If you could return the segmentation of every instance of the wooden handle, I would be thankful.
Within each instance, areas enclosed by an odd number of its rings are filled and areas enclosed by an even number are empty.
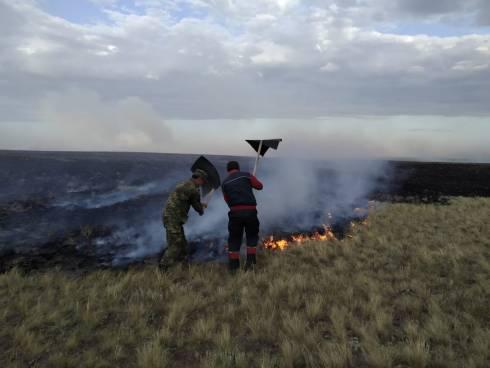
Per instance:
[[[206,196],[203,200],[203,203],[207,205],[209,202],[212,196],[215,191],[214,187]]]
[[[263,143],[262,139],[259,144],[258,154],[256,159],[254,168],[253,173],[254,177],[256,175],[258,164],[260,157],[262,147]]]

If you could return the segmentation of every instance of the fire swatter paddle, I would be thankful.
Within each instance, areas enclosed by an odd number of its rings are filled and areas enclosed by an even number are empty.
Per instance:
[[[207,173],[208,179],[201,189],[201,193],[203,197],[203,203],[208,204],[211,197],[215,190],[219,188],[221,184],[220,176],[215,166],[207,159],[203,156],[200,156],[191,167],[191,171],[193,172],[198,169],[202,170]]]
[[[272,149],[277,150],[282,139],[272,139],[268,140],[246,140],[246,142],[250,144],[255,151],[257,152],[257,156],[254,167],[253,174],[255,177],[257,170],[258,165],[260,158],[260,156],[264,157],[266,153],[269,149]]]

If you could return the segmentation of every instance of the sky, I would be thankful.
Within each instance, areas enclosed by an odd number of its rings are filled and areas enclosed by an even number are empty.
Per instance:
[[[323,158],[346,157],[435,160],[490,161],[490,1],[486,0],[198,0],[22,0],[16,1],[0,0],[0,149],[135,151],[251,155],[244,139],[283,138],[284,143],[276,155]]]

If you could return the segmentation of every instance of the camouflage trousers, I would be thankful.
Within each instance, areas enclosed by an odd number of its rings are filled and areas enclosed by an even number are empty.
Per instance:
[[[164,225],[166,230],[167,248],[164,253],[160,260],[160,268],[167,269],[176,265],[180,263],[188,263],[188,247],[183,227],[183,224],[169,221],[164,221]]]

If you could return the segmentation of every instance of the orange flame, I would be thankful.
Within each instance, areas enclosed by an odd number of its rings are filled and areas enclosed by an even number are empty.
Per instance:
[[[309,241],[323,241],[336,239],[336,238],[330,227],[324,224],[324,232],[316,232],[312,234],[302,234],[292,235],[289,240],[283,239],[275,239],[274,236],[271,236],[265,240],[264,239],[263,245],[266,249],[277,250],[283,250],[292,245],[297,245],[302,244]]]
[[[277,250],[283,250],[288,247],[289,243],[288,241],[284,239],[276,240],[275,241],[274,236],[270,236],[268,239],[263,242],[263,244],[266,249]]]

